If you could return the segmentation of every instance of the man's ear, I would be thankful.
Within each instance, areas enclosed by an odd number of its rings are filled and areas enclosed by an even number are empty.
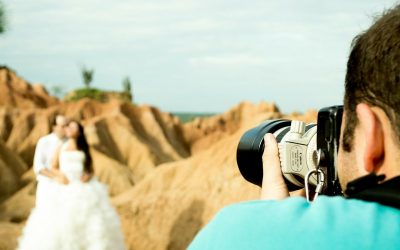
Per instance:
[[[359,124],[358,124],[360,131],[359,136],[363,137],[364,145],[358,145],[364,148],[359,152],[364,155],[362,157],[364,170],[369,173],[376,172],[378,171],[383,162],[384,156],[384,138],[382,124],[379,117],[375,113],[371,107],[363,103],[357,104],[356,111],[357,115]]]

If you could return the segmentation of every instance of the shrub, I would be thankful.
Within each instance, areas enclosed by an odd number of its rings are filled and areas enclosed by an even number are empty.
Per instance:
[[[84,98],[89,98],[97,101],[102,102],[106,101],[106,96],[104,92],[98,89],[92,88],[85,88],[81,89],[78,89],[74,91],[68,96],[66,98],[67,101],[77,101]]]

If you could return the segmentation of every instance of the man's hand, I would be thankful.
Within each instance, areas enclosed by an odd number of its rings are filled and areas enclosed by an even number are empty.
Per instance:
[[[268,200],[277,200],[284,199],[290,196],[300,196],[304,197],[306,196],[304,188],[299,190],[293,191],[289,193],[288,189],[281,171],[279,155],[278,146],[275,137],[269,133],[264,136],[265,147],[263,155],[263,178],[261,194],[261,199]]]
[[[282,174],[281,171],[279,155],[278,149],[278,145],[275,138],[272,134],[269,133],[264,136],[265,147],[262,159],[263,161],[263,177],[261,195],[261,199],[268,200],[278,200],[283,199],[289,197],[289,193]]]
[[[44,168],[40,170],[39,173],[41,175],[45,176],[49,178],[53,178],[57,175],[50,169]]]
[[[69,181],[68,179],[63,173],[59,172],[54,178],[55,181],[61,184],[67,185],[68,183],[69,185]]]

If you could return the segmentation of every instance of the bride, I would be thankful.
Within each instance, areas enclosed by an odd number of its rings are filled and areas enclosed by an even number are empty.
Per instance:
[[[125,249],[119,219],[115,210],[110,203],[106,186],[97,181],[93,176],[92,160],[84,133],[82,125],[75,121],[71,121],[66,128],[66,132],[68,139],[59,149],[53,162],[51,173],[53,196],[46,199],[47,203],[33,209],[20,238],[18,249],[23,250],[27,249],[32,250],[88,250]]]

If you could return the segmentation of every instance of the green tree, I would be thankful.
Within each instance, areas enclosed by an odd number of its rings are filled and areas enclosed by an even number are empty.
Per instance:
[[[133,98],[132,95],[132,89],[131,82],[129,77],[125,77],[122,83],[123,87],[123,92],[126,97],[127,97],[131,102]]]
[[[6,23],[5,12],[5,8],[2,2],[0,2],[0,33],[3,33],[5,30]]]
[[[93,79],[94,71],[94,69],[87,69],[86,66],[84,66],[81,68],[81,72],[83,80],[84,85],[88,88],[90,88],[90,85]]]

